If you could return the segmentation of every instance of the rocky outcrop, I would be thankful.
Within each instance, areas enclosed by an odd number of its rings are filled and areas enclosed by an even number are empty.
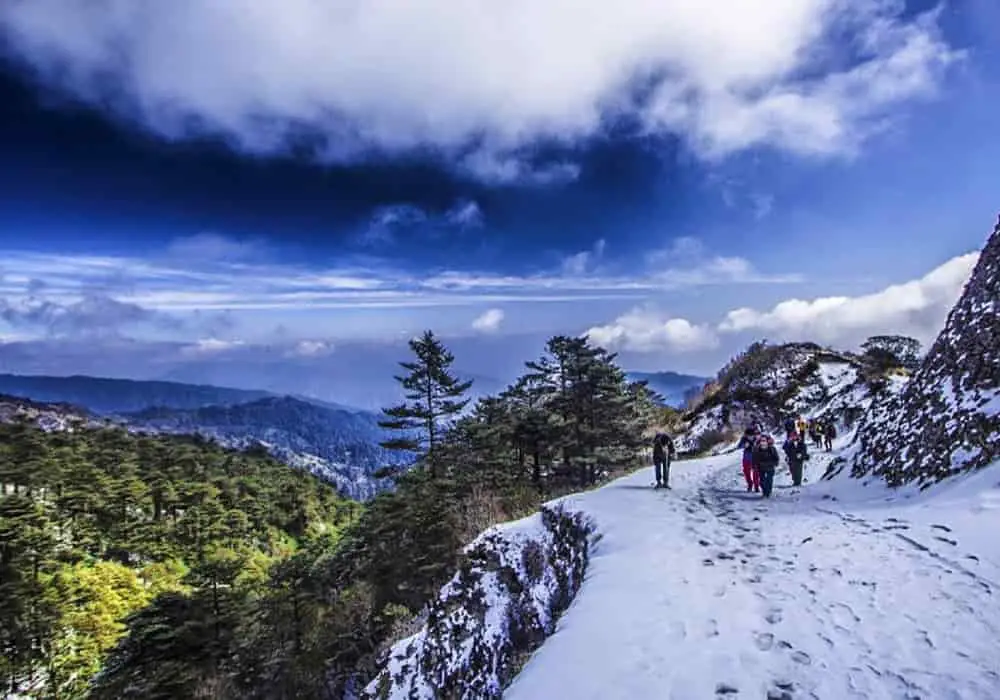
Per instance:
[[[747,426],[758,421],[768,429],[778,432],[787,416],[805,416],[833,421],[843,430],[850,428],[861,414],[861,408],[875,399],[872,387],[866,379],[862,359],[856,355],[808,343],[789,343],[781,345],[758,344],[732,361],[720,374],[720,379],[687,414],[688,429],[677,440],[681,453],[689,455],[727,450]]]
[[[540,513],[524,520],[490,529],[469,546],[459,572],[446,584],[431,607],[424,627],[416,634],[395,644],[389,651],[380,674],[365,688],[364,697],[380,700],[438,698],[499,698],[532,652],[554,631],[556,620],[574,598],[586,570],[594,524],[582,513],[571,513],[559,508],[543,508]]]
[[[863,418],[857,433],[851,463],[851,475],[857,477],[880,476],[893,486],[913,482],[925,487],[956,474],[986,466],[1000,458],[1000,226],[1000,221],[982,252],[962,295],[948,317],[946,324],[914,376],[898,394],[873,406]]]

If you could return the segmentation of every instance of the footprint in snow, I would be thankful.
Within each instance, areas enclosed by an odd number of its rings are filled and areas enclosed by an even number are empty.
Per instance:
[[[920,638],[929,648],[934,649],[935,645],[929,634],[926,630],[920,630],[919,633]]]
[[[952,546],[957,546],[958,542],[954,540],[940,536],[935,536],[936,540],[946,543]]]
[[[765,616],[765,620],[770,624],[776,624],[782,621],[783,617],[781,609],[775,608],[769,611]]]
[[[938,529],[950,533],[952,530],[948,527],[944,525],[936,524],[932,524],[930,527],[933,529]]]
[[[715,691],[717,696],[737,695],[739,691],[737,687],[728,683],[721,682],[716,685],[716,689]]]
[[[754,637],[754,645],[761,651],[768,651],[774,647],[774,635],[770,633],[757,633]]]
[[[795,651],[791,653],[791,658],[793,661],[802,665],[811,665],[812,661],[811,657],[808,653],[801,651]]]
[[[774,688],[768,688],[766,696],[767,700],[793,700],[794,696],[792,692],[794,688],[794,684],[788,681],[774,681]]]

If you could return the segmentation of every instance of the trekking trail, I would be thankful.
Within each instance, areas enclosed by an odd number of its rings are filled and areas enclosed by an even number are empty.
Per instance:
[[[814,450],[802,488],[792,487],[785,462],[778,468],[772,500],[745,491],[738,453],[673,464],[670,490],[653,490],[651,467],[598,490],[563,499],[569,508],[584,510],[596,518],[602,536],[594,549],[587,578],[556,631],[532,657],[504,695],[511,700],[645,698],[681,700],[713,698],[822,699],[1000,699],[1000,535],[1000,464],[924,492],[897,492],[844,477],[817,483],[832,455]]]

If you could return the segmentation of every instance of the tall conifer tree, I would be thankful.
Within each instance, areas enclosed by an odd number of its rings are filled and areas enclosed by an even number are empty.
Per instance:
[[[382,410],[387,419],[379,423],[383,427],[403,434],[381,444],[387,449],[415,452],[423,459],[431,476],[435,476],[437,471],[435,449],[441,442],[451,422],[469,403],[466,393],[472,385],[471,381],[462,382],[450,371],[455,357],[429,329],[421,337],[412,339],[409,344],[416,360],[399,363],[408,375],[395,377],[405,391],[406,402]]]

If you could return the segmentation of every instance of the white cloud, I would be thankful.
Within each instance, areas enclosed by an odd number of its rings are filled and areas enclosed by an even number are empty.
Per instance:
[[[829,297],[810,300],[791,299],[780,303],[767,312],[743,307],[730,312],[718,327],[721,332],[732,333],[751,331],[767,333],[782,338],[804,338],[824,342],[856,343],[870,333],[899,333],[911,335],[925,342],[934,338],[940,330],[948,313],[957,301],[980,253],[971,253],[954,258],[917,280],[890,286],[876,293],[854,297]]]
[[[537,141],[570,143],[598,134],[611,113],[631,113],[651,132],[680,134],[704,157],[715,158],[753,146],[770,145],[808,156],[849,152],[902,103],[933,93],[945,66],[957,56],[939,36],[936,14],[904,18],[901,0],[660,0],[581,0],[575,3],[510,0],[489,6],[445,0],[321,2],[315,0],[131,1],[5,0],[0,6],[0,41],[44,78],[102,106],[110,102],[119,114],[169,138],[182,138],[197,130],[221,133],[237,148],[262,154],[283,151],[303,133],[321,136],[320,155],[333,160],[360,159],[376,151],[396,153],[434,146],[460,167],[491,181],[566,179],[579,171],[573,162],[537,163],[524,156]],[[839,44],[852,36],[853,47]]]
[[[285,353],[285,357],[319,357],[333,352],[335,348],[334,344],[328,341],[320,340],[300,340],[292,348]]]
[[[482,227],[485,223],[485,217],[478,203],[471,200],[458,200],[448,209],[439,215],[412,204],[400,203],[382,206],[375,209],[370,216],[367,227],[362,231],[358,240],[362,245],[375,246],[392,243],[399,231],[410,228],[421,228],[422,235],[437,235],[444,229],[457,229],[466,230]]]
[[[222,311],[309,310],[344,308],[412,308],[442,306],[497,305],[509,302],[555,302],[612,299],[640,299],[677,289],[715,285],[750,284],[782,284],[799,281],[797,274],[761,274],[746,259],[699,254],[699,258],[677,258],[619,270],[605,255],[605,243],[599,240],[592,249],[547,269],[508,275],[470,270],[444,270],[416,273],[372,257],[358,263],[345,258],[333,267],[291,265],[265,262],[257,257],[234,262],[224,257],[203,256],[183,259],[163,255],[148,259],[128,256],[84,256],[0,250],[0,257],[10,271],[0,281],[0,295],[11,308],[49,303],[67,306],[95,296],[93,289],[100,289],[100,297],[167,314]],[[700,244],[690,241],[678,245],[701,251]]]
[[[606,248],[606,241],[600,238],[594,245],[591,250],[582,251],[565,258],[562,263],[562,269],[566,274],[576,276],[581,276],[593,271],[596,265],[600,263],[604,255]]]
[[[649,307],[637,307],[606,325],[589,329],[587,333],[596,343],[609,348],[639,353],[684,353],[717,348],[726,335],[746,334],[763,335],[774,341],[807,340],[847,348],[855,346],[872,334],[908,334],[925,343],[932,341],[943,326],[948,313],[957,301],[979,257],[979,253],[970,253],[949,260],[920,279],[890,286],[875,293],[853,297],[828,297],[809,300],[790,299],[777,304],[769,311],[741,308],[730,311],[718,325],[697,323],[663,314]]]
[[[450,209],[446,212],[443,218],[445,223],[462,228],[477,228],[484,225],[484,215],[478,203],[470,200],[458,202]]]
[[[664,352],[669,353],[686,353],[716,348],[719,343],[718,337],[709,326],[693,324],[684,318],[674,318],[647,307],[634,309],[616,319],[608,325],[590,328],[586,333],[593,342],[608,349],[642,353]]]
[[[226,352],[245,345],[244,341],[236,340],[227,340],[212,338],[201,339],[190,345],[184,346],[180,351],[182,356],[187,357],[202,357],[208,355],[213,355]]]
[[[495,308],[486,311],[475,319],[472,323],[472,328],[477,331],[485,333],[493,333],[498,331],[505,316],[504,310]]]

